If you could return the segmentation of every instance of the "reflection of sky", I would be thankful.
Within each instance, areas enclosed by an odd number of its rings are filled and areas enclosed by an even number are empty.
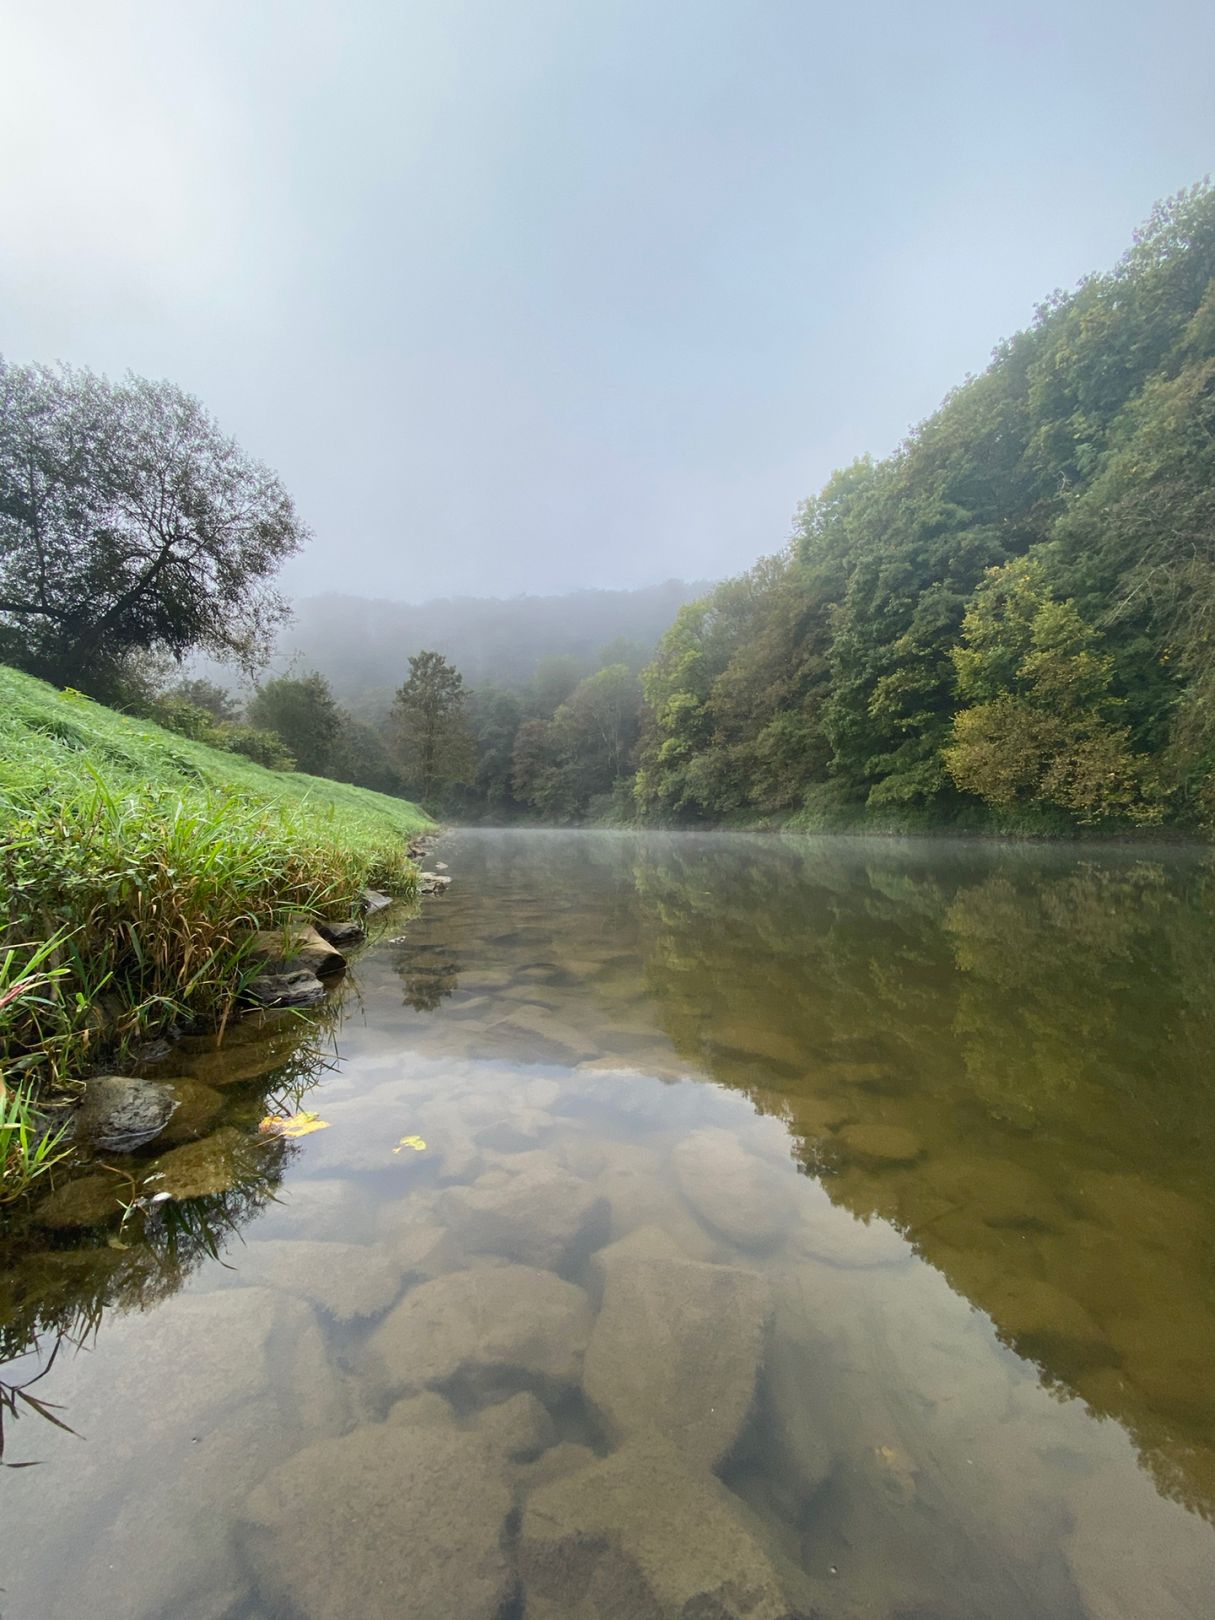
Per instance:
[[[0,202],[7,228],[0,282],[6,355],[168,376],[201,395],[231,432],[281,471],[319,537],[289,583],[416,599],[459,591],[502,593],[720,576],[781,545],[794,504],[859,452],[885,453],[1053,289],[1112,263],[1154,201],[1199,177],[1208,161],[1215,118],[1209,87],[1215,12],[1199,0],[983,9],[942,0],[912,7],[885,0],[850,8],[703,0],[589,6],[553,1],[384,4],[137,7],[120,0],[51,0],[6,10]]]

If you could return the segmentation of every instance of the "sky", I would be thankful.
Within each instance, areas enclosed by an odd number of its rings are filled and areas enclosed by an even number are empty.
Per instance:
[[[1051,292],[1115,261],[1152,205],[1215,168],[1215,7],[1207,0],[1082,0],[999,6],[882,0],[827,6],[804,0],[287,0],[38,0],[0,0],[0,351],[11,361],[52,360],[170,379],[201,398],[224,429],[281,475],[315,538],[282,578],[295,596],[334,590],[415,601],[453,594],[506,595],[725,577],[786,543],[797,504],[859,453],[885,454]]]

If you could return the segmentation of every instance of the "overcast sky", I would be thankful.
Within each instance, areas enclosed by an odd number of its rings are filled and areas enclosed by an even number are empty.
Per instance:
[[[1154,200],[1202,177],[1215,156],[1215,6],[1208,0],[984,5],[898,0],[828,7],[801,0],[347,0],[340,3],[0,0],[0,349],[10,360],[60,360],[171,379],[200,396],[227,430],[281,473],[317,538],[285,580],[295,594],[331,589],[417,600],[446,593],[507,594],[724,576],[785,543],[796,503],[859,452],[885,453],[1052,290],[1113,262]]]

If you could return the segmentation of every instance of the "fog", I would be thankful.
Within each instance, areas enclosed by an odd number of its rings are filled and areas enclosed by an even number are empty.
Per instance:
[[[1113,261],[1154,201],[1201,176],[1212,154],[1215,12],[1208,4],[1013,6],[863,4],[836,11],[795,0],[633,3],[234,4],[201,6],[46,0],[3,7],[1,350],[13,360],[56,360],[170,378],[201,396],[226,428],[283,474],[316,538],[283,582],[294,595],[336,590],[399,599],[644,586],[669,577],[720,578],[784,543],[794,505],[855,454],[888,450],[1051,291]]]

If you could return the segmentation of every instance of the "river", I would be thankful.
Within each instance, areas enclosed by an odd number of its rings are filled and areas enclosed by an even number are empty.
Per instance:
[[[148,1072],[187,1079],[170,1142],[89,1168],[3,1238],[0,1334],[6,1450],[3,1471],[3,1620],[88,1614],[91,1620],[732,1620],[1178,1620],[1215,1613],[1215,866],[1203,852],[671,834],[458,831],[438,848],[454,882],[446,895],[386,912],[321,1017],[246,1020],[224,1045],[190,1036]],[[259,1120],[308,1110],[319,1128],[295,1140],[258,1133]],[[191,1194],[123,1211],[157,1177]]]

